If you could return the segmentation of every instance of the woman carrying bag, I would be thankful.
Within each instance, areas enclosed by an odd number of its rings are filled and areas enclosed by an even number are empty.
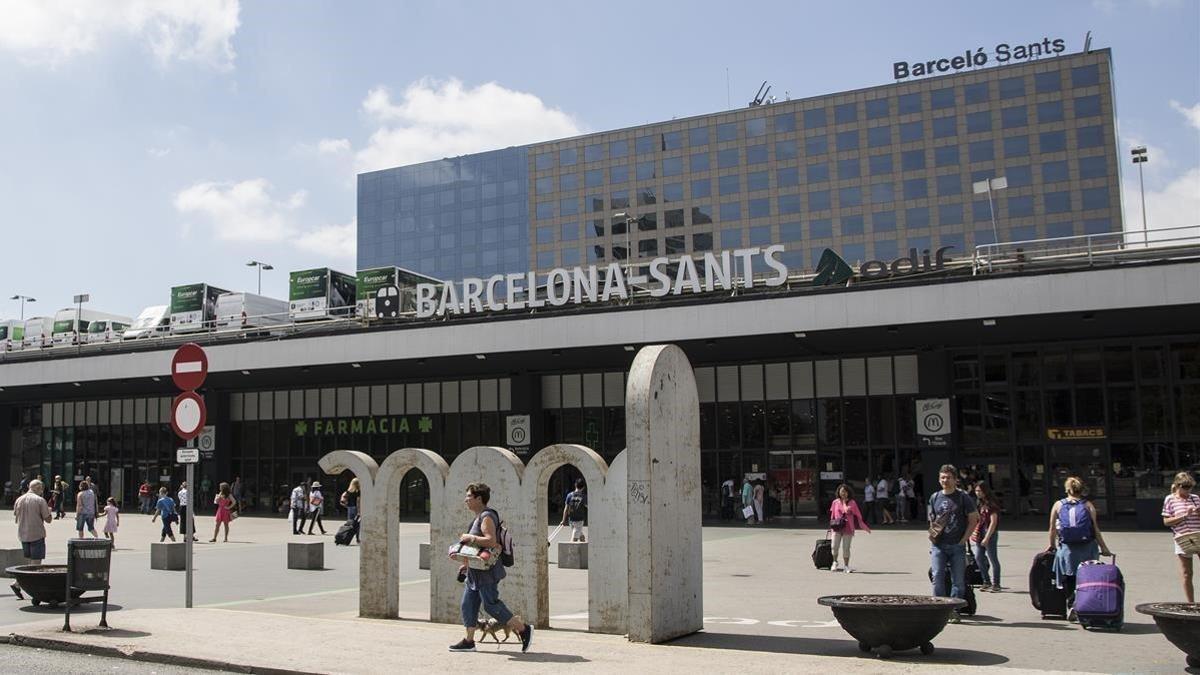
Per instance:
[[[1171,527],[1174,535],[1174,551],[1179,559],[1184,589],[1188,603],[1194,603],[1193,570],[1193,556],[1200,553],[1200,497],[1191,493],[1196,483],[1188,472],[1179,472],[1174,479],[1170,493],[1164,500],[1162,515],[1164,525]]]
[[[864,520],[862,514],[855,501],[852,488],[847,484],[840,484],[835,493],[837,497],[832,503],[830,507],[829,527],[832,534],[832,542],[831,549],[835,560],[830,571],[840,571],[836,561],[838,551],[840,546],[842,554],[843,565],[841,569],[848,573],[854,572],[849,562],[852,542],[856,529],[862,529],[870,534],[871,530]]]

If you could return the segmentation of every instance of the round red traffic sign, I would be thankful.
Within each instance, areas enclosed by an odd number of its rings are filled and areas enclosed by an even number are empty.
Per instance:
[[[208,362],[206,354],[200,346],[194,343],[186,343],[178,348],[172,359],[171,366],[171,377],[178,388],[184,391],[191,391],[199,388],[203,383],[206,377],[208,369]]]
[[[206,407],[203,399],[194,392],[188,391],[176,397],[173,402],[171,412],[171,425],[177,436],[184,440],[190,440],[200,435],[205,425],[206,419]]]

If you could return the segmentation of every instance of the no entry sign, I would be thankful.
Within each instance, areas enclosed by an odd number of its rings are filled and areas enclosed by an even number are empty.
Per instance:
[[[171,374],[173,381],[178,388],[184,391],[191,391],[199,388],[203,383],[206,377],[208,369],[208,362],[206,354],[201,347],[193,343],[186,343],[178,348],[172,359],[171,368]]]
[[[206,408],[203,399],[194,392],[189,391],[181,394],[174,399],[171,412],[171,425],[177,436],[186,441],[194,438],[202,433],[206,419]]]

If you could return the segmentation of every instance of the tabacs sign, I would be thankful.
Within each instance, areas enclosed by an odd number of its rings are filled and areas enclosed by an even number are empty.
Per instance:
[[[1065,40],[1061,38],[1045,38],[1040,42],[1012,45],[1008,43],[998,43],[990,56],[981,46],[973,52],[968,49],[962,54],[951,57],[914,62],[898,61],[893,63],[893,75],[896,80],[943,73],[955,72],[970,68],[982,68],[993,62],[997,64],[1034,59],[1039,57],[1057,55],[1065,52]]]
[[[1057,441],[1094,440],[1107,438],[1106,429],[1103,427],[1048,427],[1046,430],[1048,440]]]

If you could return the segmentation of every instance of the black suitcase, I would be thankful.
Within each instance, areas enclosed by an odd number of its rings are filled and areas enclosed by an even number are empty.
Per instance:
[[[334,537],[334,541],[335,545],[349,546],[351,542],[358,533],[359,529],[359,523],[356,519],[352,521],[348,521],[339,527]]]
[[[974,589],[969,582],[970,576],[969,572],[964,575],[968,582],[965,587],[965,598],[967,605],[958,613],[965,616],[972,616],[976,613],[977,605]],[[947,571],[944,584],[940,590],[940,595],[944,597],[949,597],[951,593],[952,583],[952,577],[947,565]],[[931,567],[928,572],[931,583],[933,579],[933,571]],[[976,574],[980,573],[976,567]]]
[[[829,539],[817,539],[812,556],[813,563],[817,569],[823,569],[827,570],[831,569],[834,562],[834,556],[832,550],[832,541]]]
[[[1056,587],[1054,583],[1053,563],[1055,556],[1054,551],[1043,551],[1035,555],[1029,574],[1029,590],[1032,603],[1035,609],[1040,610],[1042,618],[1055,617],[1065,618],[1067,614],[1067,595],[1065,591]]]
[[[965,558],[965,581],[968,586],[981,586],[984,582],[982,573],[973,554],[968,547]]]

